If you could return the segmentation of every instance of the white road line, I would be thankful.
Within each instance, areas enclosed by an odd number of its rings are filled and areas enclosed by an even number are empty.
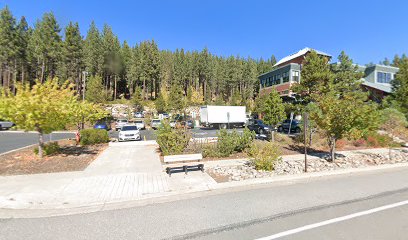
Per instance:
[[[335,223],[348,220],[354,218],[360,217],[362,216],[371,214],[389,209],[399,207],[408,204],[408,200],[404,201],[403,201],[379,207],[364,211],[355,213],[348,215],[336,218],[331,219],[324,221],[312,224],[282,232],[265,237],[256,239],[257,240],[269,240],[276,239],[297,233],[316,228]]]

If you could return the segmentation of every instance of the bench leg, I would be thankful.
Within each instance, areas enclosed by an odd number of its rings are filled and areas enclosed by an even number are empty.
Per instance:
[[[168,167],[166,168],[166,172],[169,176],[170,178],[171,176],[171,169],[172,168]]]
[[[203,173],[204,171],[204,164],[199,164],[198,167],[198,169],[202,171]]]
[[[188,168],[185,164],[185,166],[183,166],[183,170],[187,176]]]

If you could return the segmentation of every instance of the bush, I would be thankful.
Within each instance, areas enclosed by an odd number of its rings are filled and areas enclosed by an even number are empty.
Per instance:
[[[59,142],[52,142],[44,144],[43,149],[43,153],[45,156],[50,155],[52,155],[59,152],[61,149],[58,143]],[[37,154],[38,154],[38,147],[34,148],[34,153]]]
[[[109,138],[108,133],[106,130],[102,129],[85,129],[80,131],[80,137],[81,135],[80,141],[81,145],[90,145],[109,142]]]
[[[261,142],[257,141],[252,143],[250,147],[248,149],[248,155],[252,158],[251,162],[255,167],[258,170],[273,171],[276,163],[281,160],[281,151],[278,144],[274,142]]]
[[[203,147],[202,151],[203,157],[227,157],[236,152],[242,152],[249,147],[255,137],[255,133],[248,129],[244,129],[243,133],[239,134],[236,130],[229,132],[225,129],[221,129],[217,134],[218,139],[216,144],[207,144]]]
[[[392,138],[387,135],[382,135],[376,132],[371,132],[373,133],[369,133],[366,139],[367,140],[367,144],[372,147],[394,147],[399,146],[398,144],[394,142]]]
[[[353,144],[356,148],[357,147],[365,146],[367,143],[365,139],[359,139],[355,141],[354,140]]]
[[[345,139],[340,139],[336,141],[336,147],[339,149],[343,149],[347,144],[347,140]]]
[[[157,135],[157,141],[160,147],[160,148],[164,155],[174,155],[183,153],[183,152],[188,145],[191,136],[190,135],[185,129],[172,129],[167,121],[163,121],[156,133]]]

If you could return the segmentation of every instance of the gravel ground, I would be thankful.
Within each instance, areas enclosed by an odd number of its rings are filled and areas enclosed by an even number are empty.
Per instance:
[[[347,157],[339,157],[333,162],[331,162],[327,159],[312,159],[308,160],[308,172],[313,172],[330,171],[342,169],[355,168],[386,164],[390,164],[408,162],[408,150],[392,150],[391,154],[357,154]],[[299,161],[280,161],[276,163],[274,171],[268,172],[269,171],[256,170],[250,162],[243,165],[233,166],[219,166],[206,170],[217,182],[235,181],[239,181],[248,179],[270,177],[278,175],[296,174],[300,174],[304,172],[304,160]]]

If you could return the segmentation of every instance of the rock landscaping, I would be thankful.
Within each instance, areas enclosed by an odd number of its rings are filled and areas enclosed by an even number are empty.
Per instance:
[[[338,170],[342,169],[357,168],[386,164],[391,164],[408,162],[408,150],[402,149],[394,149],[389,153],[374,154],[368,153],[358,153],[347,156],[338,156],[335,162],[330,162],[326,157],[308,159],[308,172],[317,172]],[[217,181],[239,181],[248,179],[270,177],[279,175],[300,174],[304,172],[304,160],[290,160],[288,161],[281,161],[276,164],[274,171],[262,171],[256,170],[250,161],[249,161],[242,165],[228,166],[218,166],[208,169],[207,172]]]

